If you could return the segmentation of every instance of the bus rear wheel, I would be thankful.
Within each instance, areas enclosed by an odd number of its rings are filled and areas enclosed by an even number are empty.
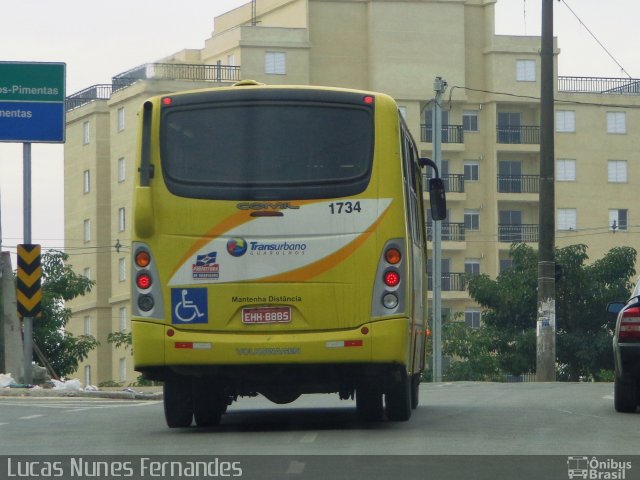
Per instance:
[[[384,411],[383,409],[382,390],[378,387],[370,385],[367,385],[356,388],[356,408],[359,416],[362,420],[371,421],[378,421],[382,419]]]
[[[400,379],[389,386],[385,394],[385,410],[388,419],[392,421],[406,421],[411,417],[412,409],[412,378],[403,372]]]
[[[166,422],[169,428],[185,428],[191,425],[193,417],[193,399],[192,382],[191,378],[183,376],[174,376],[165,380],[163,387],[163,396],[164,410]]]
[[[219,425],[222,415],[226,412],[227,404],[223,389],[219,388],[214,383],[204,383],[200,384],[194,383],[193,390],[193,407],[195,423],[199,427],[209,427]]]

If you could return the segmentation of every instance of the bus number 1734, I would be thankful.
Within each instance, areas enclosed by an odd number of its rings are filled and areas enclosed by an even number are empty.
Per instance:
[[[361,212],[361,206],[359,201],[353,202],[348,201],[346,202],[334,202],[329,204],[329,209],[330,207],[331,214],[340,214],[345,213],[347,214],[355,212]]]

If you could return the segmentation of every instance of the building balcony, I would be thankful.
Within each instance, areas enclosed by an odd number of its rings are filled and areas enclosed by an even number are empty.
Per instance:
[[[497,175],[497,193],[531,193],[535,194],[539,193],[539,175]]]
[[[462,125],[442,125],[441,130],[441,143],[464,143],[464,131]],[[421,124],[421,141],[427,143],[433,143],[433,126],[428,124]]]
[[[441,287],[442,291],[466,291],[465,273],[461,272],[441,272]],[[433,274],[428,272],[428,290],[433,291]]]
[[[497,136],[496,140],[498,144],[517,144],[536,145],[540,143],[540,126],[499,126],[496,128]]]
[[[615,94],[640,95],[640,79],[624,78],[590,77],[558,77],[558,92],[563,93],[580,93],[603,94]]]
[[[465,183],[463,174],[446,174],[441,177],[444,183],[445,188],[445,192],[454,193],[464,193],[465,189]],[[429,174],[424,175],[424,191],[429,192],[429,184],[428,186],[429,179],[434,178]]]
[[[94,85],[67,97],[65,103],[66,112],[97,100],[109,100],[112,94],[130,86],[140,80],[183,80],[199,82],[232,83],[240,81],[240,66],[190,64],[149,63],[134,68],[113,77],[111,84]]]
[[[518,243],[522,242],[533,243],[537,243],[539,238],[539,224],[522,224],[516,225],[498,224],[498,238],[499,242]]]
[[[463,242],[466,241],[465,234],[465,228],[464,223],[441,222],[441,240],[444,241]],[[427,225],[427,237],[428,241],[432,241],[433,235],[433,227],[430,221]]]

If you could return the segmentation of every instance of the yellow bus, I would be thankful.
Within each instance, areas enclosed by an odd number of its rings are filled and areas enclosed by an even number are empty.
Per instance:
[[[188,91],[154,97],[145,102],[140,113],[138,172],[134,193],[132,311],[133,354],[135,367],[145,378],[164,381],[164,416],[169,427],[218,425],[227,408],[238,397],[261,395],[278,404],[290,403],[304,393],[338,393],[341,399],[355,399],[357,412],[366,419],[407,420],[418,403],[418,384],[425,365],[426,317],[426,246],[422,167],[436,164],[420,157],[394,100],[385,94],[345,89],[296,86],[269,86],[247,81],[229,87]],[[430,186],[432,215],[438,220],[444,217],[444,189],[437,170]]]

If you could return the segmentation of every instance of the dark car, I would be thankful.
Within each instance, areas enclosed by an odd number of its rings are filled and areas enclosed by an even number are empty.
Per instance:
[[[635,412],[640,404],[640,278],[633,291],[631,296],[627,302],[611,302],[607,308],[608,312],[617,314],[615,333],[613,339],[613,348],[615,367],[614,405],[617,412]]]

